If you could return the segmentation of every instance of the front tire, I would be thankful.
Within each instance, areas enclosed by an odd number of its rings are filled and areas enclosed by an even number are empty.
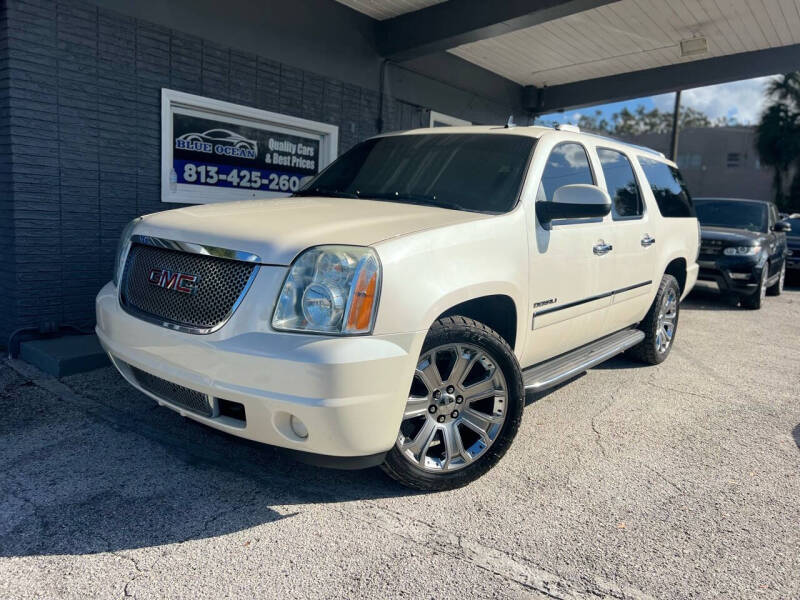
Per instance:
[[[742,298],[741,303],[742,307],[752,310],[757,310],[761,308],[765,299],[767,292],[767,282],[769,270],[769,266],[767,262],[762,269],[758,289],[750,295]]]
[[[766,294],[772,296],[780,296],[783,291],[785,282],[786,274],[786,264],[784,259],[781,269],[779,277],[775,284],[767,288]]]
[[[645,339],[628,351],[630,356],[647,364],[656,365],[664,361],[671,351],[677,329],[680,306],[680,288],[675,277],[666,273],[663,277],[652,305],[639,327],[645,334]]]
[[[412,383],[397,440],[382,466],[386,473],[404,485],[423,491],[440,491],[461,487],[479,478],[495,465],[506,452],[518,430],[523,413],[525,394],[520,367],[509,345],[493,330],[481,323],[465,317],[453,316],[438,319],[431,328],[425,340]]]

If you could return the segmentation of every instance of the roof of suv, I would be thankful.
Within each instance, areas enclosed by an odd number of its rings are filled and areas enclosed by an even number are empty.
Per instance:
[[[537,138],[547,135],[557,135],[586,137],[595,141],[600,140],[606,143],[614,144],[639,153],[649,155],[658,160],[674,165],[674,163],[665,157],[663,153],[650,148],[629,143],[618,139],[580,130],[573,126],[566,127],[562,129],[542,126],[504,126],[492,125],[490,126],[457,126],[422,128],[388,133],[383,135],[447,134],[484,133],[506,135],[522,135]]]

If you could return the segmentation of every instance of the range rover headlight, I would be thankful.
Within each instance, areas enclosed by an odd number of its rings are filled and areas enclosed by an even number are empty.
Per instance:
[[[118,242],[115,255],[115,260],[113,280],[115,286],[119,288],[120,279],[124,269],[124,265],[128,252],[130,239],[134,229],[142,221],[142,217],[137,217],[129,222],[123,229]]]
[[[753,246],[748,246],[728,247],[723,250],[723,254],[727,256],[751,256],[757,254],[761,248],[758,244]]]
[[[370,333],[374,324],[380,287],[381,269],[377,254],[371,248],[348,246],[320,246],[306,250],[296,259],[290,269],[280,293],[271,323],[275,330],[351,335]]]

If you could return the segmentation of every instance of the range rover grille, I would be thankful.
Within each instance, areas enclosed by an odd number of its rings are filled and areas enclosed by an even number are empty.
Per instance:
[[[701,245],[700,253],[704,255],[716,255],[721,253],[723,249],[723,242],[720,240],[704,240]]]
[[[180,326],[193,333],[207,333],[221,327],[230,317],[247,290],[249,283],[254,276],[258,265],[251,263],[157,247],[144,244],[132,243],[121,279],[121,290],[120,299],[123,307],[134,315],[163,324]],[[188,276],[188,284],[159,285],[159,275],[163,271],[165,279],[175,278],[176,274]]]
[[[197,391],[163,379],[132,366],[128,365],[134,377],[142,388],[162,399],[209,418],[213,415],[213,407],[207,395]]]

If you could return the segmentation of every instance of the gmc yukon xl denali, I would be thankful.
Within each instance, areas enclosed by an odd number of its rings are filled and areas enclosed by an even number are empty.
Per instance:
[[[148,215],[131,222],[121,236],[114,279],[101,290],[96,301],[98,337],[124,378],[160,404],[221,431],[293,450],[317,464],[350,468],[378,465],[405,485],[430,491],[462,486],[487,472],[506,452],[520,426],[526,390],[546,390],[623,351],[651,365],[664,361],[675,342],[681,300],[697,281],[698,226],[691,200],[675,165],[654,151],[583,133],[570,126],[553,129],[537,127],[473,127],[418,130],[380,136],[356,145],[290,198],[194,206]]]

